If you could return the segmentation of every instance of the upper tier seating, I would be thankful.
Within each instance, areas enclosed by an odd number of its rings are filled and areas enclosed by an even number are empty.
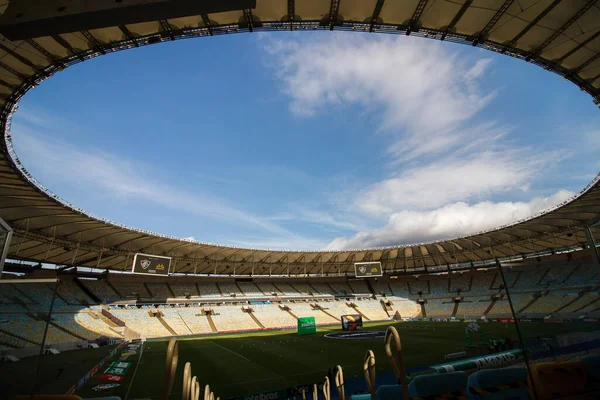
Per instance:
[[[111,282],[115,288],[125,299],[138,298],[152,298],[146,287],[142,282],[136,281],[124,281],[122,282]]]
[[[168,298],[173,297],[167,283],[148,283],[147,285],[148,289],[152,295],[152,298],[160,299],[164,299]]]
[[[108,304],[109,303],[120,300],[121,298],[112,288],[106,281],[102,280],[96,280],[80,279],[81,282],[97,297]]]
[[[324,295],[333,295],[336,293],[335,292],[332,288],[327,285],[323,283],[312,283],[311,286],[315,289],[316,289],[319,294]]]
[[[426,278],[421,277],[420,280],[417,280],[406,283],[410,286],[410,293],[414,296],[418,296],[418,292],[422,292],[424,296],[425,295],[430,295],[430,293],[428,281]],[[436,280],[434,280],[438,282],[440,281]]]
[[[200,292],[200,296],[203,297],[220,297],[221,295],[215,283],[198,283],[198,288]],[[223,293],[228,296],[230,294],[227,294]]]
[[[564,284],[566,286],[584,286],[595,285],[600,283],[600,272],[596,266],[589,264],[585,263],[580,265],[572,275],[568,278]]]
[[[335,291],[335,294],[340,295],[347,295],[353,292],[352,288],[346,283],[332,283],[328,285]]]
[[[455,295],[456,292],[448,292],[448,278],[444,279],[433,279],[429,280],[430,290],[431,290],[430,294],[426,295],[427,298],[434,297],[440,298],[441,297],[446,297],[450,296]],[[411,282],[411,287],[414,293],[415,289]],[[425,296],[426,289],[422,290]],[[415,287],[420,287],[420,285],[415,285]]]
[[[258,288],[254,283],[248,282],[239,282],[238,285],[242,291],[245,296],[250,296],[255,297],[260,296],[264,296],[264,295]]]
[[[173,291],[176,297],[180,298],[184,298],[188,296],[193,297],[199,297],[198,289],[194,283],[170,283],[169,285]]]
[[[408,286],[406,282],[401,282],[393,281],[389,283],[394,295],[394,296],[402,298],[418,298],[417,294],[412,295],[409,293]]]
[[[462,291],[468,291],[469,289],[469,284],[471,279],[471,275],[459,275],[455,274],[450,276],[450,293],[455,293],[459,289]]]
[[[290,284],[293,288],[303,296],[309,296],[313,294],[314,294],[314,289],[310,287],[307,283],[298,282],[294,282]]]
[[[272,283],[268,282],[256,282],[256,284],[259,288],[263,292],[268,296],[271,296],[274,292],[278,295],[282,294],[281,293],[280,290],[275,287]]]
[[[222,295],[227,297],[231,295],[231,294],[235,294],[235,296],[243,296],[243,295],[235,284],[236,283],[230,282],[219,282],[218,285],[221,290]]]
[[[293,288],[293,287],[286,283],[280,282],[276,282],[275,281],[274,286],[280,290],[276,291],[284,294],[282,295],[289,296],[301,296],[301,294]]]
[[[379,282],[372,282],[372,286],[377,296],[381,295],[381,293],[383,293],[387,296],[391,296],[392,292],[388,284],[387,283],[378,281]]]
[[[469,291],[463,291],[464,295],[490,294],[494,294],[498,292],[498,289],[491,288],[496,272],[490,271],[484,271],[484,272],[473,275],[473,280],[471,288]]]
[[[371,294],[371,293],[365,281],[363,280],[358,280],[360,281],[353,280],[355,281],[348,281],[348,285],[352,288],[352,293],[359,294]]]

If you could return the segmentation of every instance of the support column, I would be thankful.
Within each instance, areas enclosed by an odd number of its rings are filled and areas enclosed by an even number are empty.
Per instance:
[[[0,280],[1,276],[10,245],[12,237],[13,231],[9,225],[0,217],[0,245],[2,246],[0,249]]]
[[[596,267],[600,269],[600,257],[598,248],[596,248],[595,243],[590,227],[584,227],[584,230],[588,244],[590,248],[592,257],[592,260]]]

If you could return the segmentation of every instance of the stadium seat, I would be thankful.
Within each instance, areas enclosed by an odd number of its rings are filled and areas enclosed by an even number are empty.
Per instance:
[[[586,380],[585,385],[586,390],[590,391],[595,391],[600,390],[600,355],[591,355],[583,357],[583,361],[585,370],[585,376]]]
[[[530,398],[527,386],[527,369],[521,366],[504,368],[481,370],[468,377],[467,398],[475,400],[496,400],[505,399],[526,400]]]
[[[422,375],[415,377],[408,387],[410,397],[416,399],[426,399],[435,396],[442,396],[447,399],[456,398],[466,398],[465,388],[467,387],[467,374],[463,371],[449,373]]]
[[[530,390],[536,389],[538,400],[550,399],[577,395],[585,392],[585,384],[584,361],[578,360],[579,361],[545,363],[535,364],[531,366],[531,373],[533,377],[533,385],[529,382]]]

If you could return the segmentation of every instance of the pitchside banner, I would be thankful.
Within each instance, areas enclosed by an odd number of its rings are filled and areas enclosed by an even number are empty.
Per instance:
[[[355,273],[356,277],[360,278],[365,277],[377,277],[382,276],[382,268],[380,262],[363,262],[359,263],[355,263]]]
[[[363,325],[362,316],[357,314],[355,315],[345,315],[341,316],[342,325],[342,329],[345,331],[351,331],[358,330],[362,329]]]
[[[297,331],[298,335],[316,334],[316,327],[315,318],[313,317],[301,317],[297,319]]]
[[[137,253],[134,258],[132,270],[133,274],[160,275],[168,276],[171,261],[170,257],[159,256]]]

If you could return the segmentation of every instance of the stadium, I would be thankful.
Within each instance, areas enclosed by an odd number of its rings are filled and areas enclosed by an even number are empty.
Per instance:
[[[462,0],[458,1],[234,0],[211,1],[171,0],[141,0],[80,2],[21,0],[0,5],[0,96],[3,137],[0,155],[0,218],[3,243],[0,286],[0,397],[55,395],[59,398],[256,398],[347,398],[361,399],[436,398],[503,399],[598,398],[600,391],[600,175],[569,200],[530,218],[491,230],[448,240],[408,245],[335,251],[278,250],[217,245],[133,228],[91,214],[56,195],[37,181],[20,161],[12,146],[11,119],[25,93],[65,68],[105,54],[170,41],[245,33],[281,31],[353,31],[359,34],[398,34],[474,46],[532,63],[572,83],[600,104],[600,8],[596,0]]]

